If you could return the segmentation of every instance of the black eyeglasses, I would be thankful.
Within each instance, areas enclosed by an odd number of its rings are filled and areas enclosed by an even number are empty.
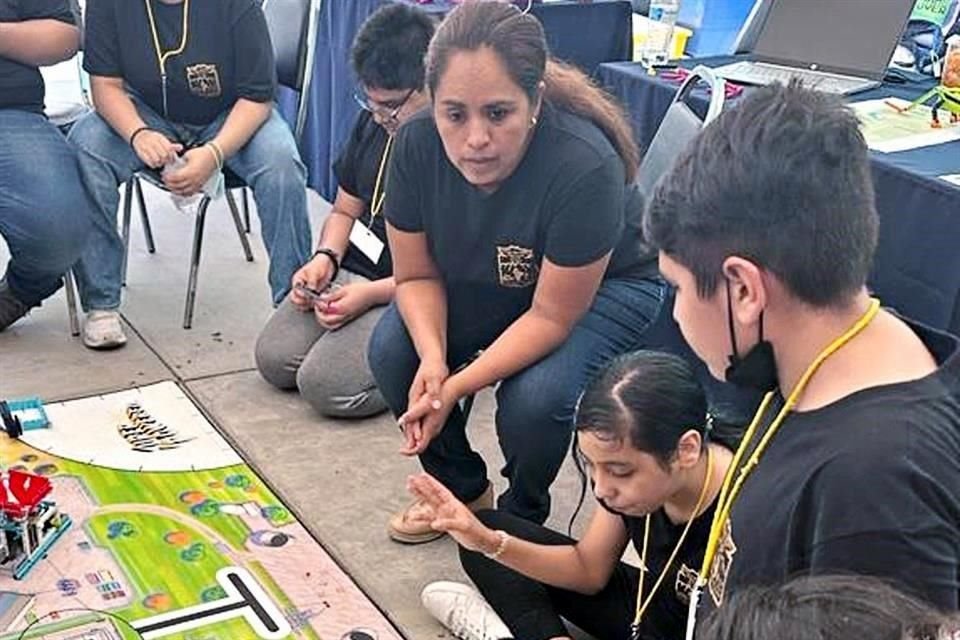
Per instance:
[[[371,113],[385,118],[390,121],[396,120],[400,112],[416,90],[414,89],[409,90],[403,98],[398,102],[379,103],[371,99],[362,88],[357,88],[353,94],[354,99],[361,108]]]

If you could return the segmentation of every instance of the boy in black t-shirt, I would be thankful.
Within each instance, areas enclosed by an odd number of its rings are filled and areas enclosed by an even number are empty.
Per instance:
[[[881,310],[864,287],[876,245],[878,225],[867,152],[856,117],[835,98],[792,85],[759,89],[718,119],[696,139],[657,188],[645,217],[646,234],[659,248],[661,273],[678,288],[673,312],[687,340],[715,376],[769,392],[745,438],[741,456],[712,534],[715,551],[705,560],[700,582],[707,607],[717,607],[744,586],[776,584],[795,574],[852,573],[884,577],[946,610],[958,609],[960,570],[960,352],[956,338]]]
[[[336,417],[361,418],[383,412],[387,407],[373,380],[365,356],[369,336],[394,293],[391,258],[386,236],[383,207],[387,191],[386,176],[396,129],[429,101],[424,86],[423,58],[435,27],[427,13],[402,3],[389,3],[368,18],[353,41],[352,64],[360,83],[354,95],[363,109],[334,167],[340,188],[321,230],[316,252],[293,276],[294,288],[270,319],[256,342],[257,369],[268,382],[282,389],[296,389],[321,414]],[[308,298],[310,291],[325,291],[318,299]]]
[[[0,0],[0,232],[8,244],[12,258],[0,283],[0,332],[51,295],[60,287],[62,277],[79,255],[90,225],[90,207],[79,178],[75,154],[61,134],[43,115],[44,85],[38,67],[56,63],[75,55],[79,42],[79,34],[66,0]]]
[[[116,213],[119,202],[118,185],[143,168],[164,169],[163,182],[174,195],[188,197],[199,193],[224,165],[252,186],[270,263],[268,278],[274,303],[278,304],[288,293],[292,274],[309,256],[310,234],[306,205],[306,173],[290,130],[273,105],[276,83],[275,62],[265,19],[257,0],[89,0],[87,4],[84,67],[90,74],[95,112],[76,123],[69,137],[79,148],[84,182],[96,202],[96,227],[77,271],[81,300],[87,314],[82,341],[89,347],[101,349],[121,346],[126,340],[118,318],[124,249],[116,228]]]

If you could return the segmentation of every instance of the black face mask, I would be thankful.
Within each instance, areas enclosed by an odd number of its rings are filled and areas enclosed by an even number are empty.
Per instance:
[[[725,372],[725,377],[727,381],[737,386],[764,392],[772,391],[779,386],[775,358],[772,344],[763,338],[763,313],[761,312],[759,323],[759,341],[741,358],[739,354],[735,335],[731,296],[729,282],[727,282],[728,322],[732,349],[732,353],[729,357],[729,365]]]

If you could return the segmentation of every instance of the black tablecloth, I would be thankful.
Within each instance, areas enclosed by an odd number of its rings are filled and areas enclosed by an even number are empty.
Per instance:
[[[872,153],[872,166],[881,225],[879,244],[870,285],[884,304],[925,323],[960,334],[960,188],[937,177],[944,174],[960,172],[960,141],[891,154]],[[677,89],[677,83],[651,76],[640,65],[633,63],[600,64],[597,78],[627,106],[638,141],[643,147],[649,144]],[[853,96],[851,100],[860,101],[892,96],[914,99],[933,84],[929,83],[885,84],[880,88]],[[684,67],[701,63],[715,67],[731,58],[708,58],[684,62]],[[704,109],[708,99],[704,92],[695,92],[689,103]]]

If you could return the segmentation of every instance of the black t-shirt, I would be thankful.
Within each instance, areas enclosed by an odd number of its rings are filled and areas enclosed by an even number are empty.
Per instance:
[[[529,308],[543,258],[564,267],[584,266],[614,251],[605,277],[656,274],[656,255],[644,244],[640,229],[643,205],[638,190],[625,186],[624,167],[614,148],[599,128],[583,118],[546,106],[525,155],[513,173],[490,195],[468,183],[447,157],[430,112],[413,117],[398,133],[390,165],[385,211],[388,222],[401,231],[426,233],[430,253],[445,281],[451,318],[488,316],[492,309],[518,316]]]
[[[684,637],[690,593],[696,581],[696,576],[701,566],[715,510],[716,499],[711,506],[693,521],[686,538],[667,574],[643,616],[640,637],[644,640],[677,640]],[[645,594],[649,594],[681,536],[687,523],[674,524],[661,508],[652,514],[647,557],[648,572],[644,582]],[[623,516],[624,522],[638,555],[642,554],[644,536],[645,518]]]
[[[371,113],[364,110],[360,114],[352,130],[350,137],[333,166],[339,188],[364,202],[365,211],[355,224],[362,224],[371,229],[378,238],[387,243],[383,210],[373,219],[371,227],[371,204],[378,174],[388,138],[387,132],[375,122]],[[374,264],[367,256],[350,245],[340,267],[373,280],[392,276],[392,264],[389,247],[385,246],[378,263]],[[386,193],[386,173],[383,174],[381,192]]]
[[[779,583],[798,574],[849,573],[883,577],[947,610],[957,610],[960,591],[960,352],[955,338],[911,322],[911,327],[938,361],[939,370],[922,379],[863,390],[817,410],[789,414],[746,482],[732,509],[730,535],[723,538],[703,602],[709,610],[746,585]],[[767,425],[774,417],[776,408],[768,409]],[[724,588],[723,572],[729,569]]]
[[[0,109],[13,108],[43,114],[44,92],[44,85],[42,77],[37,67],[25,65],[0,55]],[[0,0],[0,22],[19,22],[37,19],[54,19],[70,24],[76,24],[66,0]]]
[[[191,0],[187,43],[184,52],[168,58],[166,64],[168,113],[164,115],[161,74],[145,2],[150,1],[162,52],[176,50],[181,42],[185,3],[166,4],[157,0],[87,0],[84,67],[92,75],[119,77],[155,111],[172,122],[199,125],[208,124],[234,105],[239,97],[262,103],[273,100],[276,87],[275,61],[265,18],[256,0]]]

